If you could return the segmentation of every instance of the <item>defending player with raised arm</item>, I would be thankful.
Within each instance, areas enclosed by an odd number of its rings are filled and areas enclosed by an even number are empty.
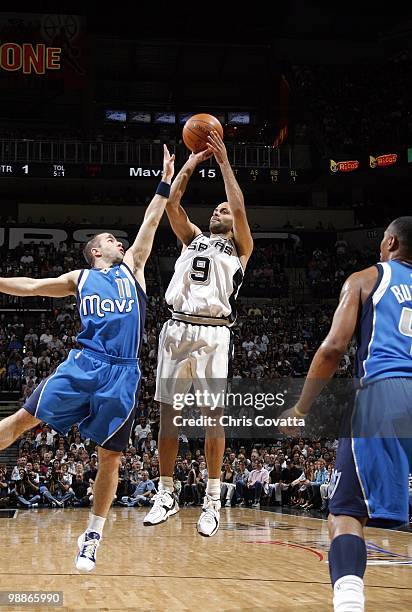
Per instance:
[[[253,249],[253,243],[245,208],[243,195],[227,157],[226,147],[216,131],[209,136],[207,151],[191,155],[174,180],[166,210],[172,229],[184,245],[165,295],[166,301],[171,311],[171,319],[165,323],[159,338],[159,344],[155,399],[161,403],[159,441],[159,454],[160,472],[159,493],[155,496],[153,507],[144,519],[144,525],[154,525],[165,521],[179,510],[173,491],[173,470],[178,447],[178,433],[174,420],[173,399],[177,390],[184,393],[193,385],[199,392],[217,392],[223,400],[218,407],[221,412],[224,406],[223,396],[229,371],[233,347],[230,328],[236,320],[236,299],[243,280],[244,271]],[[188,217],[180,203],[189,179],[197,165],[213,155],[219,164],[224,182],[227,200],[215,207],[209,223],[210,235],[206,236]],[[210,537],[218,531],[220,514],[220,477],[225,441],[224,430],[216,417],[216,426],[206,427],[205,438],[205,452],[208,470],[208,481],[202,513],[197,525],[198,534]],[[217,410],[212,415],[218,417]]]
[[[141,375],[138,357],[143,330],[146,304],[144,269],[152,248],[154,236],[165,208],[174,171],[174,158],[164,146],[163,174],[155,195],[147,208],[135,241],[125,253],[122,243],[109,233],[102,233],[95,236],[85,245],[84,256],[91,268],[69,272],[58,277],[45,279],[19,278],[0,278],[0,291],[12,295],[62,297],[77,294],[82,329],[77,338],[82,350],[72,349],[66,360],[46,379],[41,382],[19,411],[0,422],[0,450],[9,447],[20,434],[43,421],[64,436],[73,424],[78,424],[83,437],[90,438],[98,444],[99,469],[95,484],[93,508],[86,531],[79,536],[76,569],[90,571],[95,568],[97,550],[101,539],[105,520],[116,491],[121,452],[128,442],[137,404],[137,397]]]
[[[329,556],[329,569],[334,592],[334,612],[354,610],[362,612],[364,608],[363,581],[367,559],[363,528],[366,523],[382,526],[394,526],[408,522],[409,505],[408,476],[412,468],[412,216],[395,219],[386,229],[380,248],[380,263],[351,275],[344,283],[330,331],[313,358],[301,395],[296,405],[282,414],[280,418],[297,417],[301,418],[308,414],[315,399],[334,374],[355,332],[357,336],[357,349],[355,366],[359,387],[350,416],[351,435],[340,438],[333,477],[334,487],[329,500],[329,530],[331,541]],[[290,428],[282,428],[285,434],[295,434]]]

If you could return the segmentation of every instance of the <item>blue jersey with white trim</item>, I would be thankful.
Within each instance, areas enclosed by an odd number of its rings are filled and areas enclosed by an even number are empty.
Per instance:
[[[78,307],[82,325],[82,329],[77,338],[78,342],[85,348],[112,356],[124,358],[137,358],[144,326],[146,296],[129,268],[126,264],[122,263],[103,269],[86,269],[81,271],[78,282],[77,294],[78,300]]]
[[[412,377],[412,265],[396,260],[376,264],[378,271],[378,277],[375,287],[363,305],[357,332],[358,338],[358,348],[356,358],[356,374],[361,380],[362,384],[385,378],[396,377]]]

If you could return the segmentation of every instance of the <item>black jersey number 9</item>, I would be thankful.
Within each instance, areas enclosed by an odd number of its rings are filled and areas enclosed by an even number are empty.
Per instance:
[[[209,257],[203,256],[195,256],[192,261],[192,266],[190,274],[190,277],[193,282],[198,283],[204,284],[208,282],[209,278],[210,268],[210,261]]]

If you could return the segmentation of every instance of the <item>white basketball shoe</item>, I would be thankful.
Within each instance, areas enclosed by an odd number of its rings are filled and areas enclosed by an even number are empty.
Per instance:
[[[165,522],[169,517],[174,515],[179,512],[179,506],[175,494],[166,490],[162,490],[155,494],[153,498],[153,506],[144,518],[143,525],[148,526],[153,526]]]
[[[95,532],[85,532],[78,537],[78,542],[79,551],[74,562],[77,570],[85,572],[89,572],[95,569],[96,563],[96,553],[100,543],[101,536]]]
[[[197,524],[197,530],[199,534],[205,537],[212,537],[218,530],[220,522],[220,512],[221,504],[220,499],[214,500],[206,493],[204,500],[202,511]]]

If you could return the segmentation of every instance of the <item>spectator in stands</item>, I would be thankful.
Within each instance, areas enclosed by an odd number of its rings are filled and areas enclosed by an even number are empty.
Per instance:
[[[148,433],[151,432],[150,428],[150,424],[148,423],[146,418],[142,416],[139,421],[134,430],[134,446],[140,450],[140,445],[141,441],[147,437]]]
[[[255,462],[255,468],[250,473],[243,492],[245,501],[246,504],[251,503],[252,507],[256,508],[260,507],[260,501],[262,493],[268,494],[269,478],[269,472],[263,467],[263,463],[261,459],[257,459]]]
[[[187,481],[184,487],[184,500],[186,504],[201,505],[201,501],[204,496],[206,487],[201,474],[200,473],[199,463],[196,461],[192,461],[191,468],[188,474]]]
[[[129,507],[138,506],[150,506],[150,500],[153,496],[155,491],[154,483],[149,478],[149,474],[147,470],[143,470],[140,475],[140,482],[136,486],[131,496],[129,497],[123,497],[120,503]]]
[[[8,507],[11,501],[10,495],[9,484],[6,475],[6,470],[4,466],[0,465],[0,509]]]
[[[31,477],[24,469],[19,469],[19,479],[14,481],[14,486],[10,491],[10,498],[15,498],[18,503],[25,508],[37,507],[40,500],[39,487],[32,482]]]
[[[269,483],[268,487],[269,505],[282,505],[282,488],[283,484],[282,477],[282,465],[278,454],[278,458],[274,460],[273,467],[269,471]]]
[[[224,467],[220,477],[221,483],[221,502],[222,506],[230,507],[235,490],[236,486],[234,481],[235,473],[233,467],[233,461],[231,462],[229,457],[224,463]]]
[[[328,509],[328,503],[333,486],[331,488],[333,469],[333,464],[329,463],[327,466],[327,475],[324,482],[320,486],[320,494],[322,502],[320,509],[321,512],[326,512]]]
[[[139,446],[139,450],[143,453],[148,453],[153,454],[157,447],[156,441],[153,439],[153,435],[151,431],[148,431],[146,437],[141,438]]]

